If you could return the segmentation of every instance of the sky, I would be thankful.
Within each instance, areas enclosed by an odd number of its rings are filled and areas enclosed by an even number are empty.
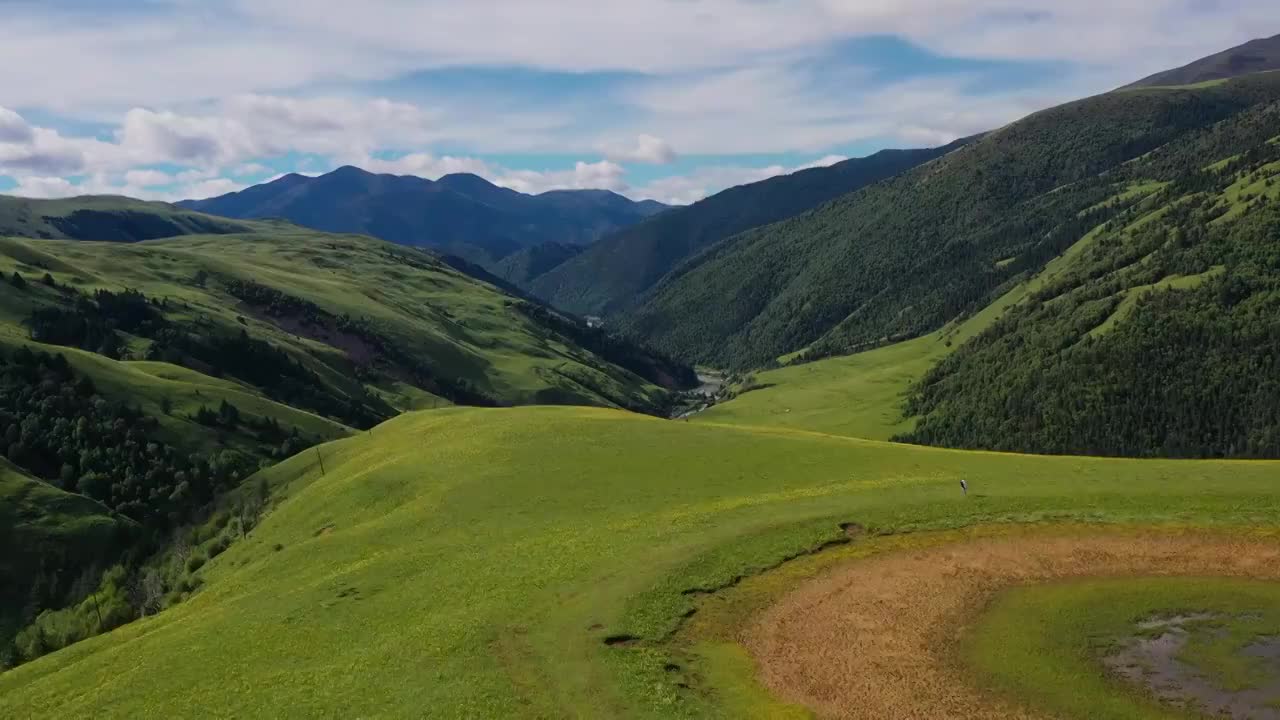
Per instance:
[[[1280,33],[1272,0],[471,0],[0,0],[0,193],[45,197],[106,193],[161,200],[210,197],[295,172],[316,175],[344,165],[429,178],[466,171],[523,192],[602,187],[638,199],[686,204],[730,186],[894,147],[927,147],[1002,125],[1042,108],[1107,90],[1258,37]]]

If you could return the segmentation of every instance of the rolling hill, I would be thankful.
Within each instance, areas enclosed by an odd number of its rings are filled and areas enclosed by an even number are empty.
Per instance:
[[[1280,70],[1280,34],[1269,38],[1253,40],[1240,46],[1203,58],[1178,68],[1158,73],[1129,85],[1125,89],[1152,87],[1187,86],[1223,80],[1251,73]]]
[[[645,293],[681,262],[723,239],[743,231],[802,213],[827,201],[933,160],[965,144],[964,140],[945,147],[920,150],[885,150],[866,158],[848,160],[828,167],[814,168],[726,190],[690,206],[671,210],[602,240],[575,257],[542,274],[525,286],[536,295],[559,308],[580,314],[611,315],[638,302]]]
[[[110,207],[96,222],[108,225],[104,235],[122,239],[138,227],[229,231],[134,242],[0,238],[0,425],[4,456],[42,488],[9,494],[24,504],[20,517],[0,516],[0,534],[20,532],[22,527],[66,526],[71,546],[83,535],[61,509],[81,499],[140,531],[130,542],[102,543],[105,558],[87,559],[42,541],[27,546],[40,556],[13,569],[0,610],[0,647],[7,647],[13,631],[74,594],[71,582],[87,572],[95,583],[112,559],[128,549],[134,569],[171,529],[194,522],[259,468],[312,446],[371,427],[403,411],[452,405],[585,404],[664,413],[670,389],[694,382],[692,370],[460,273],[437,256],[363,236],[324,234],[279,222],[223,223],[214,218],[164,205],[90,198],[59,202],[68,215]],[[37,643],[26,636],[24,655],[62,645],[79,632],[48,629]],[[112,611],[116,621],[137,609]]]
[[[293,174],[235,193],[209,199],[182,201],[179,207],[236,219],[281,218],[302,226],[327,232],[367,234],[402,245],[436,249],[486,266],[520,250],[549,242],[583,245],[667,209],[652,201],[637,203],[609,191],[555,191],[533,196],[500,187],[472,174],[447,175],[436,181],[410,176],[379,175],[348,166],[315,178]]]
[[[249,225],[178,208],[164,203],[140,201],[122,197],[94,196],[53,200],[45,200],[0,196],[0,237],[9,236],[52,239],[92,240],[114,242],[132,242],[190,234],[223,234],[249,231]]]
[[[202,589],[169,610],[0,674],[0,714],[46,717],[154,715],[313,717],[334,714],[357,716],[693,718],[806,717],[806,713],[762,690],[734,613],[749,615],[824,566],[820,562],[852,562],[884,545],[910,550],[938,539],[974,537],[989,522],[1017,538],[1018,523],[1073,527],[1082,538],[1115,525],[1175,524],[1183,537],[1196,537],[1200,525],[1249,529],[1280,522],[1276,463],[1136,461],[963,452],[864,441],[799,430],[669,422],[608,410],[577,408],[458,409],[404,415],[366,434],[334,443],[301,455],[263,472],[272,508],[247,537],[197,570]],[[966,476],[983,497],[963,501],[955,478]],[[740,596],[735,589],[764,585],[764,594]],[[845,527],[866,528],[866,536],[851,539]],[[923,531],[978,526],[939,536]]]

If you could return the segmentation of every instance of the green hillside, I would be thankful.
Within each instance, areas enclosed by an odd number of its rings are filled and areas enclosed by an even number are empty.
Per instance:
[[[9,236],[121,242],[131,242],[190,234],[221,234],[250,231],[250,223],[234,221],[185,210],[164,203],[139,201],[128,198],[109,196],[90,196],[65,199],[45,200],[0,196],[0,237]]]
[[[661,391],[619,367],[608,365],[520,311],[516,300],[451,269],[435,257],[364,237],[325,235],[283,226],[274,231],[226,236],[192,236],[131,245],[15,240],[0,241],[0,271],[29,278],[24,288],[4,287],[0,314],[7,315],[9,336],[74,346],[120,358],[166,361],[206,374],[219,374],[274,395],[275,399],[357,426],[375,423],[430,394],[461,403],[518,404],[562,398],[590,404],[611,404],[645,409],[661,401]],[[225,343],[245,345],[270,357],[266,361],[297,365],[298,386],[271,387],[264,368],[247,365],[232,369],[233,354]],[[40,309],[91,317],[86,327],[62,327],[57,312],[32,326],[31,315]],[[116,327],[115,347],[105,348],[96,324]],[[98,300],[82,307],[99,289],[113,293],[111,309]],[[173,337],[178,330],[195,331],[205,340],[195,343]]]
[[[324,471],[310,452],[263,473],[279,501],[245,542],[237,543],[202,569],[204,588],[184,604],[0,675],[0,711],[6,715],[131,717],[169,713],[199,715],[521,717],[774,717],[780,708],[757,690],[736,645],[691,645],[674,633],[691,608],[714,614],[718,605],[686,590],[722,588],[790,556],[845,537],[839,523],[860,522],[875,532],[961,526],[981,522],[1068,520],[1227,525],[1280,522],[1275,463],[1129,461],[970,453],[868,442],[809,432],[673,423],[608,410],[533,408],[502,410],[459,409],[402,416],[366,434],[323,447]],[[953,485],[964,476],[982,496],[964,503]]]
[[[964,314],[978,311],[1072,246],[1091,229],[1125,213],[1125,205],[1109,202],[1122,189],[1152,182],[1196,182],[1202,166],[1265,145],[1280,129],[1266,109],[1280,97],[1280,75],[1261,74],[1198,90],[1157,90],[1103,95],[1044,111],[997,131],[926,166],[835,201],[811,213],[735,236],[684,264],[663,281],[649,301],[622,321],[628,331],[675,355],[730,368],[756,366],[807,347],[809,358],[838,354],[927,333]],[[1217,124],[1239,129],[1215,134]]]
[[[242,233],[186,236],[130,243],[0,237],[0,455],[47,484],[48,492],[23,494],[23,521],[43,527],[62,523],[64,498],[82,499],[141,532],[127,541],[102,543],[103,552],[128,553],[117,584],[137,581],[144,561],[169,543],[168,532],[205,522],[206,513],[260,468],[315,445],[373,426],[403,411],[454,405],[583,404],[662,413],[671,388],[693,382],[692,370],[462,274],[435,256],[365,237],[326,235],[279,223],[255,223]],[[28,547],[42,558],[5,569],[12,580],[0,601],[2,662],[8,662],[13,633],[48,611],[82,599],[110,563],[52,551],[35,541]],[[150,227],[160,228],[171,214],[204,218],[163,205],[129,203],[130,211],[157,210]],[[24,646],[23,657],[66,642],[52,638]],[[89,622],[88,634],[130,618],[114,615]],[[134,221],[114,216],[117,231]],[[76,200],[58,205],[74,216]],[[42,581],[60,567],[58,583]],[[85,205],[97,209],[107,200],[91,199]],[[68,633],[83,635],[83,623]]]
[[[797,215],[839,196],[893,176],[934,159],[964,144],[965,140],[940,148],[916,150],[885,150],[868,157],[849,160],[828,167],[814,168],[726,190],[687,207],[675,208],[604,239],[538,277],[525,287],[555,306],[578,314],[609,315],[640,302],[644,294],[682,261],[725,238],[748,229]]]

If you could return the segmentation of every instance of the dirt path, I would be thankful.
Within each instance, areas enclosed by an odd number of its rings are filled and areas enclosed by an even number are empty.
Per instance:
[[[807,706],[825,718],[910,719],[1036,718],[1040,715],[981,694],[949,664],[963,622],[976,616],[998,590],[1012,585],[1075,577],[1195,575],[1280,579],[1280,543],[1207,533],[1114,532],[1109,533],[995,537],[870,557],[843,565],[789,593],[745,627],[740,639],[758,661],[761,682],[779,698]]]

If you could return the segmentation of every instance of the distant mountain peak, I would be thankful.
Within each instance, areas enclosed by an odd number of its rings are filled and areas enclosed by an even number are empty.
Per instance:
[[[491,264],[522,249],[551,241],[584,246],[611,232],[632,226],[655,213],[653,204],[635,202],[607,191],[571,191],[533,196],[500,186],[474,173],[453,173],[434,181],[411,175],[378,174],[347,164],[317,178],[291,174],[274,181],[210,199],[181,201],[181,207],[237,219],[281,218],[305,227],[328,232],[363,233],[401,244],[431,248],[458,255],[480,265]]]

